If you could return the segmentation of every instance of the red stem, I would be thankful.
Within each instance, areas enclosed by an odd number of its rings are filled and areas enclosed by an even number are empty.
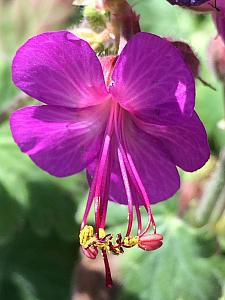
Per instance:
[[[110,268],[106,252],[107,251],[103,249],[102,252],[103,257],[104,261],[105,269],[105,283],[107,288],[112,288],[113,282],[112,280]]]

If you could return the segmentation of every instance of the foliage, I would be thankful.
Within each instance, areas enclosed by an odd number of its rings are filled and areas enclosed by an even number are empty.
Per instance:
[[[139,291],[138,295],[141,300],[154,299],[161,300],[165,299],[172,300],[176,299],[189,300],[187,299],[206,300],[217,299],[221,293],[221,287],[219,278],[217,274],[217,268],[213,263],[211,255],[206,257],[202,256],[202,243],[207,249],[210,245],[211,241],[204,243],[198,238],[199,232],[189,226],[181,220],[174,216],[161,216],[163,225],[160,232],[164,232],[164,245],[159,251],[147,254],[137,250],[129,254],[125,257],[124,278],[124,284],[131,291],[137,291],[137,286]]]

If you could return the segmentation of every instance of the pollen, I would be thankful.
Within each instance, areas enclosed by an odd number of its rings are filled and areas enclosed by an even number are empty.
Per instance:
[[[137,236],[132,237],[127,235],[124,239],[120,233],[116,235],[115,242],[114,243],[113,235],[111,234],[106,234],[105,230],[103,228],[99,228],[97,233],[94,233],[94,229],[92,226],[86,225],[80,232],[80,242],[81,246],[85,249],[94,248],[97,250],[104,250],[108,253],[110,253],[116,255],[123,254],[124,252],[123,246],[125,248],[131,248],[135,246],[139,243],[139,237]]]
[[[138,236],[131,237],[127,236],[124,238],[123,244],[124,242],[124,247],[132,247],[138,244],[139,238]]]
[[[106,233],[104,229],[103,228],[99,228],[99,238],[104,238],[106,235]]]
[[[94,235],[94,230],[92,226],[90,226],[86,225],[80,232],[79,239],[80,237],[80,244],[85,248],[87,248],[91,246],[91,245],[94,241],[95,240]]]

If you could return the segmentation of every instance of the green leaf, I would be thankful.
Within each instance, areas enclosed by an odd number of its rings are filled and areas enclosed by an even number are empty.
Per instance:
[[[54,184],[50,182],[37,181],[35,182],[28,182],[28,188],[30,193],[29,197],[30,199],[29,218],[31,226],[35,232],[41,235],[45,236],[49,234],[52,230],[57,232],[62,238],[70,240],[74,240],[75,232],[77,237],[78,226],[75,222],[75,217],[76,205],[71,193]]]
[[[14,199],[9,195],[1,184],[0,185],[0,244],[4,243],[9,241],[16,232],[19,229],[17,228],[23,226],[24,220],[24,210],[18,202],[14,201]]]
[[[1,129],[0,142],[0,231],[1,237],[9,235],[17,228],[19,222],[21,222],[21,212],[24,218],[29,218],[32,229],[37,233],[44,236],[48,235],[52,231],[58,232],[56,233],[65,239],[73,240],[77,233],[78,227],[75,220],[75,215],[77,204],[83,194],[86,194],[86,188],[83,175],[78,175],[63,179],[53,177],[41,170],[32,162],[28,156],[20,152],[17,146],[13,141],[7,124],[3,124],[0,128]]]
[[[78,225],[74,219],[77,203],[85,191],[84,177],[80,175],[62,179],[52,177],[35,166],[27,156],[21,152],[13,141],[7,124],[3,124],[0,128],[0,239],[0,299],[9,300],[69,300],[71,279],[74,260],[78,254]]]
[[[212,263],[210,259],[201,257],[201,247],[196,230],[192,228],[179,219],[171,216],[163,218],[163,226],[159,232],[164,234],[164,243],[161,249],[154,252],[143,252],[139,249],[129,251],[123,264],[124,268],[124,286],[131,292],[138,292],[140,299],[143,300],[155,299],[160,300],[174,300],[178,299],[187,300],[191,299],[196,300],[208,300],[217,299],[221,293],[221,286]]]
[[[65,300],[69,299],[70,293],[70,286],[74,265],[74,261],[78,256],[78,243],[75,248],[74,242],[67,242],[52,234],[45,238],[43,238],[35,234],[29,229],[29,225],[27,225],[25,229],[17,233],[17,235],[13,241],[6,246],[0,248],[0,271],[3,275],[0,278],[0,299],[9,300]]]
[[[11,103],[15,96],[19,92],[13,84],[11,80],[11,59],[5,59],[4,64],[1,59],[0,70],[0,83],[1,81],[0,90],[1,99],[0,104],[0,111],[1,113],[1,109],[6,107],[9,103]],[[1,52],[0,55],[1,57]]]

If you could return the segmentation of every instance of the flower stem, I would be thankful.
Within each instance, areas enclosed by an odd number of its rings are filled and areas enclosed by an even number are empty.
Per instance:
[[[225,82],[223,82],[223,98],[224,112],[224,122],[225,120]]]
[[[225,186],[224,186],[220,194],[213,210],[210,217],[209,222],[211,224],[216,224],[217,222],[220,218],[225,210]]]
[[[222,214],[225,208],[225,198],[224,194],[225,188],[225,148],[221,151],[220,156],[215,169],[205,188],[201,199],[200,204],[197,209],[195,217],[195,221],[194,221],[197,226],[205,226],[208,222],[214,224],[219,218]],[[223,87],[224,117],[225,121],[225,82],[223,82]]]
[[[204,226],[208,222],[213,210],[216,206],[221,193],[223,188],[225,184],[225,148],[221,153],[220,157],[218,161],[215,169],[214,172],[208,182],[203,193],[200,203],[199,207],[197,209],[195,217],[195,224],[198,226]]]

